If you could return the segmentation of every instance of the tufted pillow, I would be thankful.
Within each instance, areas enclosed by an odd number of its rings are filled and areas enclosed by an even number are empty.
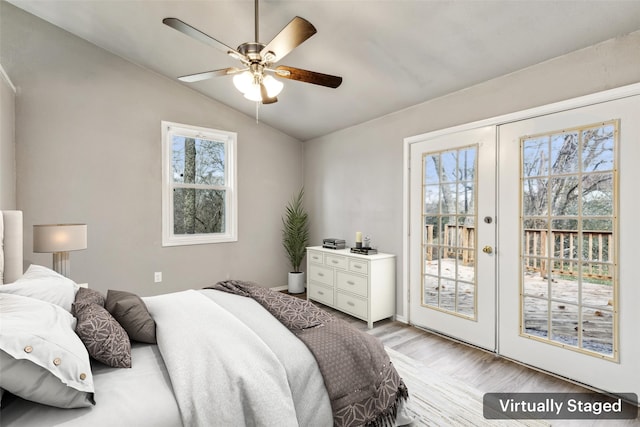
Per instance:
[[[124,368],[131,368],[131,346],[129,338],[126,332],[122,327],[109,313],[106,309],[95,303],[85,303],[83,304],[74,304],[73,309],[76,314],[77,320],[76,332],[86,347],[91,357],[111,367]]]
[[[80,287],[76,283],[69,279],[46,267],[32,264],[27,270],[22,277],[10,284],[0,286],[0,293],[7,293],[29,297],[52,303],[60,306],[71,313],[71,306],[74,302],[76,293]]]
[[[142,299],[135,294],[124,291],[108,290],[105,307],[122,326],[132,340],[152,344],[156,343],[156,327],[155,323]]]
[[[90,406],[94,404],[93,396],[94,388],[89,356],[85,347],[73,330],[75,319],[71,314],[56,305],[36,299],[12,294],[0,294],[0,323],[2,330],[0,337],[0,387],[22,398],[47,405],[63,408],[74,408]]]

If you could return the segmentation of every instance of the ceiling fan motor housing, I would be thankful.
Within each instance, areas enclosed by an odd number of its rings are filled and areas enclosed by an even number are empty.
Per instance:
[[[259,54],[266,45],[262,43],[256,42],[248,42],[242,44],[238,46],[237,50],[248,58],[252,62],[262,62],[263,60],[262,56]]]

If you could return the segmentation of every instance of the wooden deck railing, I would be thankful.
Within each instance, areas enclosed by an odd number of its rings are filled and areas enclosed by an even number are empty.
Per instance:
[[[539,272],[542,276],[546,276],[548,272],[548,263],[550,258],[552,264],[551,271],[555,274],[574,276],[578,274],[578,264],[582,264],[582,276],[608,280],[612,279],[613,239],[612,231],[582,231],[582,255],[578,254],[578,232],[565,230],[549,230],[524,229],[524,267],[529,271]],[[434,238],[434,225],[426,225],[426,251],[425,255],[427,261],[440,258],[458,258],[466,265],[473,265],[475,256],[476,233],[474,226],[453,225],[447,224],[441,239]],[[549,238],[553,239],[552,246],[554,251],[548,255]],[[438,245],[443,249],[438,257]]]
[[[582,276],[608,280],[612,278],[613,254],[614,249],[612,231],[582,231],[582,254],[578,253],[578,239],[579,235],[577,231],[559,230],[550,230],[553,250],[551,254],[547,254],[549,234],[548,230],[524,229],[524,267],[529,271],[539,272],[542,276],[546,276],[548,271],[547,260],[552,259],[551,272],[555,274],[574,276],[578,274],[578,265],[582,264]]]

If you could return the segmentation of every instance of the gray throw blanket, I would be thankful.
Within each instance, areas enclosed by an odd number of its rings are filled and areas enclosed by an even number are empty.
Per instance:
[[[408,390],[392,364],[382,344],[377,338],[357,330],[345,322],[318,308],[310,302],[246,282],[233,280],[220,282],[208,288],[253,298],[259,303],[308,346],[319,366],[330,398],[336,427],[351,426],[394,426],[399,403],[408,398]]]

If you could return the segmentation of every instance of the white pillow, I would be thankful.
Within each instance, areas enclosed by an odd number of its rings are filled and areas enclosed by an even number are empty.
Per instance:
[[[0,387],[22,398],[44,404],[64,408],[84,407],[93,405],[94,384],[88,352],[74,331],[75,319],[72,315],[56,305],[32,298],[9,294],[0,294]]]
[[[30,297],[49,302],[60,306],[71,313],[71,307],[75,299],[75,295],[79,288],[75,282],[46,267],[31,264],[22,277],[10,284],[0,286],[0,293],[7,293]]]

